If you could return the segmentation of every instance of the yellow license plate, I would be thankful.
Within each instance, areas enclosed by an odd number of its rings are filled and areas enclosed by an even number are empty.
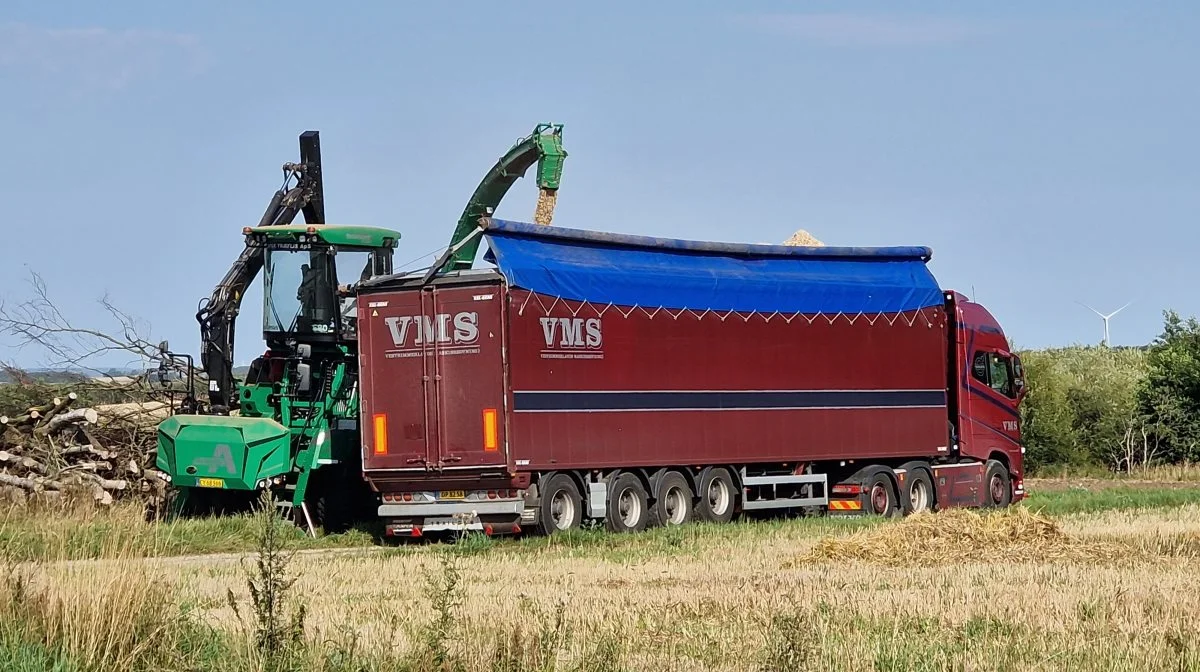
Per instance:
[[[464,499],[466,495],[465,491],[461,490],[451,490],[447,491],[439,491],[438,499]]]
[[[224,483],[223,479],[207,478],[199,478],[198,483],[199,487],[214,488],[224,488]]]

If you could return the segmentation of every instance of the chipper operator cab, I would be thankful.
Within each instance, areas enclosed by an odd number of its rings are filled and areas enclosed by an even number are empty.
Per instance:
[[[366,491],[359,473],[356,299],[350,289],[363,280],[392,273],[392,255],[400,235],[392,230],[361,226],[291,224],[245,228],[248,255],[261,255],[265,353],[254,359],[244,379],[229,392],[229,407],[189,403],[190,412],[176,413],[159,426],[157,466],[169,476],[178,494],[177,509],[200,513],[239,509],[253,502],[265,488],[275,492],[277,501],[302,513],[298,523],[340,527],[354,515],[354,489]]]

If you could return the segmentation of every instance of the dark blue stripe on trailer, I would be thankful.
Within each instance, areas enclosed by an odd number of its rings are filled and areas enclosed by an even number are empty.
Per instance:
[[[946,391],[939,390],[816,390],[794,391],[646,391],[514,392],[514,410],[518,412],[603,412],[638,411],[850,409],[945,407]]]

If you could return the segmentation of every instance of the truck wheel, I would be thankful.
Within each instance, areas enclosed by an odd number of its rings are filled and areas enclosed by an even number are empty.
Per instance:
[[[637,532],[645,529],[649,519],[648,493],[642,483],[634,474],[626,472],[618,475],[611,484],[606,517],[606,526],[611,532]]]
[[[539,515],[539,529],[544,536],[579,528],[582,518],[582,504],[579,490],[573,479],[566,474],[559,473],[549,478],[544,489],[540,494]]]
[[[904,511],[905,515],[932,510],[935,496],[932,479],[925,467],[911,467],[906,470],[907,477],[905,482]]]
[[[995,460],[988,460],[985,481],[984,506],[989,508],[996,507],[1007,507],[1011,502],[1012,493],[1011,486],[1011,480],[1007,470],[1002,463]]]
[[[691,521],[693,512],[693,501],[694,495],[686,478],[678,472],[672,471],[666,473],[658,482],[654,496],[655,501],[650,510],[650,526],[681,525]]]
[[[732,478],[725,468],[716,467],[706,469],[701,476],[698,489],[699,501],[696,507],[696,515],[702,520],[709,522],[726,523],[732,520],[735,506],[735,490]]]
[[[898,497],[892,480],[885,471],[875,471],[866,481],[864,485],[864,491],[867,496],[866,507],[866,513],[870,515],[891,516],[898,510]]]

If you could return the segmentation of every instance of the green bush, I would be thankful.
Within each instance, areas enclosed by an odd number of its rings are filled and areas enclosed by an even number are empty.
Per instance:
[[[1118,465],[1128,446],[1130,434],[1143,425],[1136,395],[1147,375],[1147,353],[1138,349],[1077,346],[1071,347],[1021,352],[1030,391],[1022,405],[1023,437],[1027,450],[1026,467],[1033,471],[1052,465],[1082,466],[1089,465]]]

